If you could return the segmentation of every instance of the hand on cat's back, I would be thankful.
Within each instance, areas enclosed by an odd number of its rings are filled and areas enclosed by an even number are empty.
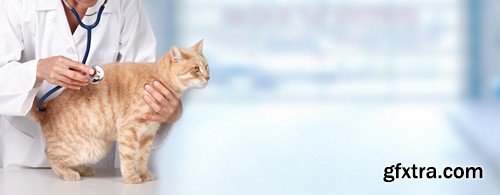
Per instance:
[[[180,117],[182,109],[182,105],[180,100],[175,97],[171,91],[164,85],[158,81],[153,82],[153,86],[149,84],[145,85],[145,93],[143,98],[150,107],[154,110],[155,114],[147,114],[142,117],[146,120],[157,121],[163,123],[172,123],[176,121]]]

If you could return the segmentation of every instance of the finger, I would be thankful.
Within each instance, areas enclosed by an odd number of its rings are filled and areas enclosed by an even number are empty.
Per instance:
[[[84,83],[73,80],[63,75],[57,75],[53,78],[56,80],[62,82],[68,86],[72,86],[80,88],[81,87],[86,86],[86,84]]]
[[[163,94],[167,100],[172,100],[176,99],[174,95],[173,94],[170,89],[169,89],[159,82],[158,81],[154,81],[154,83],[153,83],[156,89],[157,88],[161,93],[162,94]]]
[[[77,86],[71,85],[68,84],[61,81],[55,80],[53,83],[53,84],[63,87],[76,90],[80,90],[81,88]]]
[[[67,77],[73,80],[83,83],[88,83],[89,81],[89,80],[86,76],[79,73],[79,72],[68,69],[63,69],[65,70],[61,70],[61,74],[62,74]]]
[[[85,66],[85,65],[79,62],[74,61],[69,59],[68,58],[65,62],[66,65],[70,68],[78,71],[84,73],[92,75],[94,74],[94,72],[93,68],[89,67],[90,66]]]
[[[154,112],[158,113],[161,109],[161,108],[156,102],[150,95],[145,94],[143,97],[143,98],[146,102],[153,110]]]
[[[65,87],[71,89],[76,90],[80,90],[81,88],[81,87],[73,85],[68,85]]]
[[[66,81],[67,79],[67,83],[71,85],[80,86],[78,87],[83,87],[88,85],[88,82],[83,82],[76,80],[73,79],[64,75],[61,75],[61,77],[65,78]]]
[[[145,114],[143,117],[143,119],[150,121],[164,122],[164,120],[158,115],[153,115]]]
[[[87,82],[83,82],[76,80],[73,79],[69,77],[64,74],[65,70],[62,70],[56,69],[55,72],[52,77],[55,79],[60,80],[68,84],[75,85],[86,86],[87,84]],[[74,72],[72,73],[79,74],[75,72]]]
[[[159,93],[159,92],[149,85],[145,85],[146,92],[147,92],[158,102],[165,106],[169,105],[168,104],[168,100],[165,97],[165,96]]]

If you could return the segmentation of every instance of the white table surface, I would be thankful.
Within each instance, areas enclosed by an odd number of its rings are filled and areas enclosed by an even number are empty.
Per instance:
[[[160,185],[158,180],[145,183],[138,185],[125,184],[121,179],[119,170],[109,169],[96,170],[96,175],[92,177],[83,177],[81,181],[68,182],[64,181],[57,177],[51,169],[0,169],[0,194],[5,195],[26,195],[30,194],[37,195],[70,195],[87,195],[114,194],[133,195],[138,194],[143,195],[156,194],[160,194]]]
[[[500,170],[476,149],[448,123],[442,104],[394,103],[358,103],[348,104],[284,102],[256,103],[207,102],[185,104],[183,116],[170,133],[164,146],[154,152],[152,160],[157,180],[139,185],[124,185],[117,170],[98,170],[96,176],[77,182],[64,182],[48,169],[0,170],[0,195],[48,194],[93,195],[137,194],[142,195],[156,194],[181,195],[202,194],[227,195],[324,194],[449,194],[457,195],[476,194],[500,194]],[[486,178],[478,180],[465,180],[401,179],[391,183],[383,182],[384,168],[400,162],[405,166],[435,166],[439,168],[446,166],[483,166]]]

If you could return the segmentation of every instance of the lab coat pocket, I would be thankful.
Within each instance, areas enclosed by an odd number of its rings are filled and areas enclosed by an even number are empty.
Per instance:
[[[3,146],[4,151],[3,152],[3,166],[6,167],[10,165],[17,165],[24,166],[25,160],[29,151],[31,147],[34,142],[34,138],[26,134],[19,130],[15,127],[7,120],[2,116],[0,116],[0,126],[2,130],[2,134],[0,142]]]

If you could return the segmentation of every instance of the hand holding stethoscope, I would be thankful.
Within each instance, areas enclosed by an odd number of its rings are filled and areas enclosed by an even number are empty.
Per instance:
[[[85,74],[94,75],[94,69],[81,63],[67,58],[62,56],[55,56],[39,60],[37,67],[37,84],[44,80],[52,84],[60,86],[71,89],[79,90],[81,87],[88,86],[89,80]]]
[[[37,109],[40,113],[45,110],[42,106],[45,100],[52,94],[64,86],[72,89],[79,89],[88,84],[88,79],[95,84],[100,82],[104,77],[104,72],[103,68],[97,65],[93,66],[94,67],[85,66],[90,50],[92,29],[96,27],[99,23],[104,9],[108,0],[104,0],[104,2],[96,13],[90,14],[85,16],[91,16],[97,13],[97,17],[94,23],[89,25],[83,23],[77,10],[66,1],[68,0],[63,0],[64,5],[72,12],[78,23],[81,27],[87,30],[87,43],[85,53],[81,64],[61,56],[49,58],[42,60],[40,60],[38,66],[42,67],[39,75],[37,71],[37,81],[44,79],[53,84],[57,84],[58,86],[53,88],[42,97],[37,105]],[[74,73],[76,72],[81,72],[82,74]],[[86,73],[86,76],[82,75]]]

